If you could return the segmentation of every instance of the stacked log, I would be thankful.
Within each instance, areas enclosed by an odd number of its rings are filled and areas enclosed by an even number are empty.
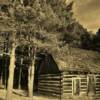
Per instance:
[[[45,94],[59,97],[61,96],[61,75],[59,74],[50,74],[52,75],[48,74],[44,74],[46,75],[40,75],[38,79],[38,93],[43,94],[44,94],[47,95]]]
[[[61,79],[62,85],[62,98],[65,98],[69,96],[72,96],[73,92],[73,78],[77,76],[73,74],[69,74],[68,72],[63,72],[62,75],[62,81]]]
[[[96,96],[99,96],[100,98],[100,74],[99,74],[95,76],[95,88]]]
[[[62,87],[62,98],[70,97],[73,96],[77,95],[81,95],[85,94],[86,96],[88,89],[88,84],[87,79],[88,81],[87,75],[74,74],[74,73],[63,72],[62,75],[62,81],[61,79]],[[75,85],[75,80],[78,80],[79,82],[79,87],[78,89]],[[75,91],[77,90],[79,94],[76,94]]]
[[[39,94],[42,94],[55,96],[63,98],[75,97],[75,96],[79,97],[77,96],[83,96],[81,95],[87,96],[89,91],[90,91],[89,88],[89,81],[90,75],[86,74],[82,74],[78,73],[76,74],[67,72],[63,72],[59,74],[50,74],[40,75],[38,79],[38,90]],[[95,78],[93,74],[93,77],[95,80],[93,87],[96,87],[94,88],[96,96],[96,97],[100,97],[100,74],[96,74],[98,75],[95,75]],[[77,90],[78,92],[78,93],[76,92]],[[78,88],[77,85],[79,86]],[[76,83],[78,82],[78,84]]]
[[[81,78],[80,81],[80,94],[83,95],[83,94],[86,95],[88,94],[88,77],[85,75],[81,75],[80,78]]]

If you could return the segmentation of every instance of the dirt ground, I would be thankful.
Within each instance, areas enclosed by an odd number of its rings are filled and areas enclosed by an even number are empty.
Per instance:
[[[39,95],[34,94],[33,98],[31,98],[27,97],[27,92],[20,90],[13,90],[12,100],[100,100],[100,98],[96,99],[90,97],[84,96],[83,97],[81,96],[74,97],[72,98],[73,97],[66,98],[59,99],[61,98],[58,99],[57,97],[52,97],[48,96],[50,97]],[[0,100],[5,100],[6,94],[6,90],[2,89],[0,89]]]
[[[38,95],[34,95],[33,98],[31,98],[27,97],[27,93],[26,95],[25,91],[17,90],[13,90],[13,93],[12,100],[60,100],[58,98],[52,97],[42,96]],[[1,89],[0,92],[0,100],[5,100],[6,94],[6,90]]]

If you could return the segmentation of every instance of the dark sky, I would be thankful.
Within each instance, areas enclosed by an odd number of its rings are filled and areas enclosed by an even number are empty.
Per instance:
[[[80,23],[85,27],[89,29],[88,30],[95,32],[99,29],[97,28],[100,28],[100,0],[74,0],[75,4],[74,5],[74,14],[77,20],[81,22]]]

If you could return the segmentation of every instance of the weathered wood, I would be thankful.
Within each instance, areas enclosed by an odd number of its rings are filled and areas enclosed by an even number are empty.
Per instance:
[[[76,77],[78,76],[72,75],[64,75],[61,77],[66,78],[71,78]]]
[[[87,86],[80,86],[80,88],[87,88]]]
[[[37,92],[44,95],[51,96],[60,97],[62,95],[59,93],[55,93],[42,91]]]
[[[46,89],[38,88],[39,91],[42,91],[55,93],[61,94],[61,91],[57,91],[50,89]]]
[[[61,74],[43,74],[39,76],[42,77],[48,77],[57,76],[61,76]]]
[[[39,85],[44,86],[51,86],[51,87],[55,86],[58,87],[56,86],[61,87],[61,85],[59,84],[52,84],[48,83],[50,84],[46,83],[45,84],[43,83],[39,83],[38,86],[41,86]]]
[[[100,82],[96,81],[96,84],[100,84]]]
[[[56,78],[60,78],[60,76],[39,76],[39,78],[53,78],[51,77]]]
[[[54,80],[58,79],[57,80],[62,78],[59,76],[50,76],[48,77],[40,77],[37,79],[56,79]]]
[[[96,78],[96,81],[100,82],[100,78]]]
[[[82,83],[84,82],[79,83],[82,85],[80,86],[87,86],[87,82]]]
[[[63,93],[74,93],[72,91],[68,91],[64,90]]]
[[[80,92],[81,96],[82,94],[87,95],[88,91],[88,77],[82,77],[80,83]]]
[[[62,97],[68,96],[68,95],[72,96],[73,95],[72,92],[67,93],[69,92],[65,93],[67,92],[63,92]]]
[[[96,78],[100,78],[100,75],[95,75]]]
[[[100,84],[100,83],[96,82],[96,86],[99,86]]]
[[[68,90],[72,90],[72,86],[63,86],[63,88]]]
[[[55,84],[57,84],[55,83],[60,84],[60,81],[50,81],[52,80],[48,81],[50,80],[46,81],[45,80],[37,82],[40,83],[44,83],[45,84],[46,83]]]
[[[56,88],[52,87],[51,87],[39,86],[38,88],[44,89],[48,89],[56,91],[60,91],[60,88],[54,87]]]
[[[64,83],[63,82],[63,86],[72,86],[72,82],[66,83],[68,82]]]
[[[65,79],[61,80],[62,84],[64,82],[72,82],[72,79]]]
[[[66,74],[67,73],[62,73],[62,81],[61,79],[62,87],[62,98],[66,92],[67,96],[68,94],[72,94],[72,77],[77,77],[74,75],[69,75],[68,73]]]
[[[100,91],[96,91],[96,94],[100,94]]]
[[[100,98],[100,75],[96,75],[95,78],[95,90],[96,96],[99,96]]]
[[[61,75],[59,74],[49,74],[45,75],[40,75],[40,77],[38,79],[38,92],[41,93],[43,92],[44,94],[48,93],[47,94],[53,95],[57,96],[56,95],[61,96]],[[58,94],[59,94],[60,95],[58,95]]]

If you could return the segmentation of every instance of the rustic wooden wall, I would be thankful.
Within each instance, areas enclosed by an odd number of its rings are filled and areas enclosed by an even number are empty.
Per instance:
[[[50,74],[52,75],[48,74],[43,74],[45,75],[40,75],[38,79],[38,93],[41,94],[45,94],[59,97],[61,96],[61,75],[59,74]]]
[[[73,97],[83,97],[83,96],[88,98],[88,97],[92,96],[90,95],[89,94],[91,90],[88,89],[90,89],[89,86],[92,88],[94,89],[92,93],[93,93],[94,97],[92,98],[96,97],[99,97],[100,100],[100,74],[90,74],[92,75],[77,73],[78,74],[72,73],[70,73],[66,71],[64,72],[63,72],[60,74],[48,74],[40,75],[38,79],[38,93],[43,94],[57,96],[63,99],[66,98],[71,97],[75,98]],[[90,85],[89,78],[92,78],[90,77],[91,75],[94,80],[95,81],[91,82],[95,84],[92,84],[92,87]]]
[[[97,99],[98,97],[98,100],[100,100],[100,74],[96,74],[98,75],[95,75],[95,93]]]

